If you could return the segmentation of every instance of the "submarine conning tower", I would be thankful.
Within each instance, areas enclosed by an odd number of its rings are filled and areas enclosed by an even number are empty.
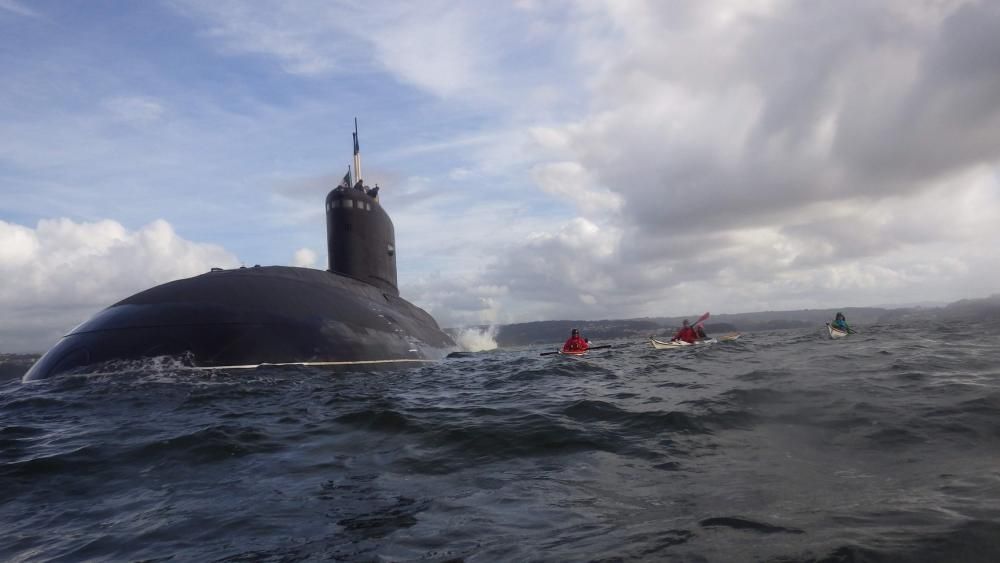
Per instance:
[[[369,195],[365,190],[340,186],[334,189],[326,197],[328,268],[331,272],[352,277],[380,288],[384,292],[398,296],[394,230],[391,220],[376,198]]]
[[[361,165],[356,119],[355,121],[354,144],[354,169],[355,177],[352,183],[350,168],[341,185],[330,191],[326,198],[328,270],[334,273],[349,276],[377,287],[389,294],[398,296],[394,229],[391,219],[379,203],[378,186],[372,188],[365,186],[360,176]]]

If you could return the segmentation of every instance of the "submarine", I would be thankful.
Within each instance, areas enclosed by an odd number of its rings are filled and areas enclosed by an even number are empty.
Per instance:
[[[327,232],[328,270],[279,266],[253,266],[227,270],[215,268],[204,274],[155,286],[111,305],[66,334],[29,369],[21,379],[26,382],[67,373],[88,373],[113,370],[116,363],[166,356],[180,359],[182,366],[203,369],[246,369],[269,365],[356,366],[364,369],[438,361],[455,349],[455,343],[427,312],[400,297],[397,285],[395,237],[392,221],[379,202],[379,186],[369,187],[362,180],[357,124],[355,119],[353,170],[350,166],[342,183],[330,191],[325,199]]]

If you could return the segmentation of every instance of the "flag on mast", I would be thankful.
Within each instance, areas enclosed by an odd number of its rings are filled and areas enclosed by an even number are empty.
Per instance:
[[[361,182],[362,178],[360,154],[357,119],[355,117],[355,131],[353,135],[354,141],[354,170],[356,178],[356,184]]]

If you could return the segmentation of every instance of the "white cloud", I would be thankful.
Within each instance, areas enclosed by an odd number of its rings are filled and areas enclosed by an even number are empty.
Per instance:
[[[327,73],[357,55],[357,50],[352,48],[352,43],[357,40],[349,27],[356,22],[357,13],[345,2],[298,3],[268,2],[252,5],[241,2],[222,0],[210,3],[177,0],[172,3],[182,12],[201,19],[207,23],[206,35],[219,42],[227,52],[239,54],[259,54],[277,58],[288,73],[311,76]]]
[[[533,178],[542,190],[560,199],[567,204],[575,206],[583,216],[611,218],[621,209],[623,202],[620,195],[598,185],[585,168],[576,162],[555,162],[537,165],[533,170]]]
[[[0,11],[6,11],[20,16],[31,17],[38,17],[39,15],[37,12],[25,6],[16,0],[0,0]]]
[[[35,228],[0,221],[0,275],[5,281],[0,287],[0,307],[4,312],[0,324],[0,349],[9,352],[42,351],[52,344],[63,334],[99,310],[136,292],[162,283],[203,273],[214,267],[233,267],[239,264],[234,256],[219,246],[192,242],[179,237],[167,222],[158,220],[132,232],[113,220],[80,223],[67,219],[40,220]]]
[[[361,74],[379,71],[418,90],[468,106],[508,107],[516,111],[532,112],[540,108],[525,105],[527,98],[540,102],[545,111],[575,97],[570,93],[559,93],[544,81],[560,76],[567,78],[568,63],[562,53],[549,48],[563,40],[569,28],[561,20],[568,7],[563,4],[540,6],[485,3],[470,4],[444,0],[428,0],[419,4],[305,0],[292,3],[268,0],[251,5],[232,0],[208,3],[189,0],[171,0],[171,6],[201,24],[206,36],[227,54],[255,54],[278,62],[286,72],[312,79],[339,72]],[[539,67],[540,57],[545,57],[546,68]]]
[[[483,88],[490,79],[484,72],[491,67],[485,52],[479,49],[481,38],[476,32],[474,17],[461,4],[444,5],[425,2],[370,30],[378,59],[385,68],[405,81],[442,97],[454,96],[472,88]]]
[[[516,249],[487,279],[524,278],[511,286],[510,305],[542,295],[546,306],[570,314],[622,316],[674,311],[695,300],[724,301],[729,308],[808,306],[845,300],[854,303],[918,300],[926,293],[949,293],[957,299],[973,288],[989,289],[968,276],[974,271],[998,275],[993,223],[1000,217],[996,178],[1000,155],[1000,109],[987,101],[1000,93],[1000,7],[984,4],[949,5],[938,11],[912,10],[903,2],[876,5],[827,2],[808,6],[784,2],[745,3],[718,1],[692,3],[610,2],[582,11],[577,57],[591,66],[588,112],[559,126],[551,123],[532,130],[543,161],[533,169],[540,189],[575,204],[579,214],[621,235],[610,257],[586,251],[552,230]],[[622,203],[620,215],[599,212],[600,189],[609,189]],[[577,295],[603,296],[598,309],[579,305]]]
[[[524,126],[529,135],[519,157],[505,160],[495,144],[483,145],[477,155],[494,174],[512,174],[526,166],[536,187],[577,217],[523,222],[527,229],[498,228],[491,219],[505,214],[495,201],[493,218],[466,202],[471,222],[427,208],[418,227],[411,207],[398,232],[444,231],[440,243],[425,245],[451,256],[451,272],[462,272],[465,288],[502,287],[504,292],[485,301],[475,290],[452,287],[440,294],[428,286],[441,280],[421,279],[414,297],[445,318],[472,322],[479,313],[508,321],[560,317],[622,317],[699,309],[740,310],[957,298],[993,292],[987,279],[995,279],[999,262],[993,225],[1000,217],[996,178],[1000,156],[1000,111],[986,101],[1000,94],[1000,57],[987,56],[1000,46],[1000,14],[993,7],[939,3],[932,11],[900,1],[876,5],[827,2],[807,8],[791,2],[581,3],[571,13],[575,51],[563,53],[580,64],[582,110],[565,119]],[[451,231],[484,247],[484,256],[466,255],[448,243]],[[484,231],[501,238],[503,245],[480,241]]]
[[[487,59],[486,52],[479,48],[481,41],[474,23],[476,11],[468,11],[462,6],[439,2],[427,2],[412,6],[382,4],[364,6],[346,2],[267,2],[251,6],[244,3],[223,1],[210,3],[177,0],[173,3],[183,12],[206,23],[208,36],[220,42],[228,52],[260,54],[277,59],[288,73],[310,76],[328,74],[335,70],[362,68],[375,62],[404,82],[438,95],[450,96],[481,85]]]
[[[437,273],[413,280],[404,287],[405,297],[417,303],[431,313],[442,327],[458,327],[474,325],[493,324],[510,320],[501,309],[501,299],[509,293],[506,286],[480,285],[475,276],[454,276],[444,277]]]

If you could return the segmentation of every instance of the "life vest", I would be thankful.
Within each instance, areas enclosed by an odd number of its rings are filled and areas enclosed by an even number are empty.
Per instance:
[[[673,340],[681,340],[688,343],[693,343],[697,340],[698,336],[695,330],[689,326],[681,328],[675,336]]]
[[[563,351],[581,351],[586,350],[590,347],[586,340],[581,337],[577,336],[569,338],[565,343],[564,342]]]

